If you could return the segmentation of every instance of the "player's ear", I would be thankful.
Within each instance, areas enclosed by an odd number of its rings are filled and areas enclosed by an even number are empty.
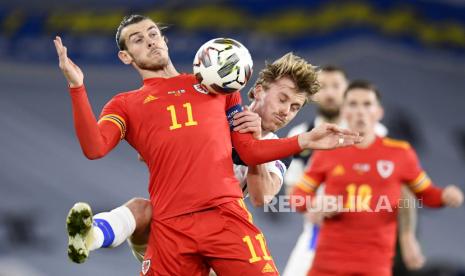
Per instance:
[[[125,50],[121,50],[123,51],[119,51],[118,54],[119,59],[125,64],[127,65],[131,64],[133,60],[131,55]]]
[[[377,120],[377,121],[381,121],[384,117],[384,108],[380,105],[379,105],[377,117],[378,117]]]
[[[253,91],[254,99],[259,100],[257,99],[262,99],[264,96],[265,91],[264,90],[262,85],[258,84],[254,87]]]

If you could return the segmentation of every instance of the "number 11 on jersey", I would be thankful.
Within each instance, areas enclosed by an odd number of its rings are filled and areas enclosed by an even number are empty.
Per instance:
[[[167,109],[171,115],[172,125],[168,129],[173,130],[178,129],[182,127],[182,124],[178,123],[176,114],[176,110],[174,105],[171,105],[167,107]],[[194,120],[193,115],[191,103],[186,103],[182,106],[186,109],[187,113],[187,122],[183,125],[188,126],[194,126],[198,125],[198,122]]]

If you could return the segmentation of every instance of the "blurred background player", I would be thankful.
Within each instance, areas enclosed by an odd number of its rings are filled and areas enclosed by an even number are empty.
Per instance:
[[[318,76],[318,81],[320,85],[320,91],[312,98],[317,108],[317,115],[313,122],[304,122],[292,128],[289,132],[288,136],[292,136],[307,131],[312,128],[323,123],[332,123],[337,124],[343,127],[347,127],[340,114],[343,99],[343,95],[348,85],[348,78],[346,72],[341,67],[334,65],[326,65],[321,67]],[[305,275],[309,269],[313,258],[319,228],[318,224],[314,223],[315,218],[309,218],[311,214],[307,214],[303,216],[304,223],[303,230],[298,239],[294,248],[291,253],[283,273],[286,276]],[[289,193],[292,188],[300,179],[304,171],[305,166],[312,152],[308,149],[294,156],[293,160],[285,177],[285,182]],[[378,124],[377,130],[381,136],[385,136],[387,131],[383,124]],[[321,187],[319,192],[323,193],[323,187]]]
[[[292,197],[312,196],[312,204],[318,204],[318,197],[314,198],[316,190],[321,183],[325,183],[326,198],[339,196],[344,210],[329,209],[324,206],[316,212],[324,217],[315,254],[315,259],[308,275],[345,275],[349,274],[366,275],[391,275],[395,241],[398,207],[401,191],[401,186],[404,182],[426,206],[435,207],[447,206],[458,207],[463,203],[463,194],[457,187],[451,186],[441,189],[434,186],[429,178],[419,165],[415,152],[407,142],[380,137],[376,133],[376,127],[383,115],[379,93],[370,83],[363,81],[353,81],[344,93],[343,110],[343,117],[347,122],[350,129],[359,131],[364,138],[360,145],[347,148],[346,150],[318,151],[314,153],[302,179],[294,188]],[[307,211],[313,206],[296,206],[301,211]]]
[[[343,96],[348,84],[348,79],[347,74],[343,68],[335,65],[327,65],[322,66],[318,74],[318,80],[321,87],[319,91],[313,98],[317,108],[317,116],[312,124],[305,122],[296,126],[290,130],[288,136],[292,136],[312,128],[324,122],[337,124],[343,127],[347,127],[347,123],[340,114],[343,101]],[[313,258],[317,241],[319,226],[317,222],[321,220],[312,213],[306,213],[303,217],[304,223],[303,230],[299,237],[290,255],[284,271],[283,275],[287,276],[296,275],[305,275],[310,268]],[[424,264],[424,258],[415,234],[417,213],[414,205],[410,205],[405,208],[400,209],[399,222],[400,243],[402,254],[397,263],[402,267],[404,263],[409,269],[418,269]],[[288,191],[291,191],[293,186],[299,181],[304,171],[304,168],[312,152],[308,150],[295,155],[285,179]],[[387,128],[379,122],[375,126],[375,130],[378,136],[385,137],[387,133]],[[402,199],[412,199],[413,196],[408,189],[402,188]],[[317,193],[323,194],[325,185],[321,185]],[[304,262],[301,260],[309,260]]]

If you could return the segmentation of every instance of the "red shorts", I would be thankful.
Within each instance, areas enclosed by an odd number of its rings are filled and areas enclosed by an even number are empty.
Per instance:
[[[211,267],[219,275],[279,275],[268,249],[263,235],[258,228],[253,225],[251,215],[246,209],[243,199],[226,203],[207,210],[191,213],[167,219],[162,221],[152,220],[149,242],[142,266],[141,275],[187,275],[191,276],[198,275],[208,275]]]
[[[313,266],[308,273],[307,276],[391,276],[392,274],[391,269],[390,267],[375,269],[371,269],[367,271],[359,272],[352,272],[344,271],[343,269],[339,270],[337,269],[329,271],[330,270],[325,270],[317,269]]]

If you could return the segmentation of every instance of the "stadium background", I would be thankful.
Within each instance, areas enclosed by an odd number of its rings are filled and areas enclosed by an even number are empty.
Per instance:
[[[203,42],[214,37],[224,36],[238,39],[248,47],[255,62],[254,79],[266,60],[271,61],[291,50],[317,65],[335,63],[347,69],[350,78],[364,78],[372,81],[382,90],[387,115],[384,121],[395,137],[408,139],[416,146],[424,166],[434,180],[441,185],[455,183],[465,190],[465,3],[461,1],[269,1],[170,1],[76,0],[60,1],[0,0],[0,275],[135,275],[140,267],[125,244],[117,249],[96,251],[84,265],[74,265],[67,260],[64,221],[68,208],[78,200],[88,201],[98,211],[109,210],[135,196],[147,196],[147,169],[137,161],[136,153],[124,142],[105,159],[90,162],[82,155],[74,133],[69,98],[64,79],[58,68],[52,39],[55,34],[62,35],[70,55],[84,71],[90,99],[96,113],[116,93],[138,87],[141,82],[135,71],[119,62],[114,37],[115,30],[122,16],[134,12],[145,14],[170,26],[166,33],[169,39],[170,53],[176,68],[189,73],[194,53]],[[465,212],[463,207],[457,210],[420,210],[419,237],[430,266],[438,264],[465,268]],[[282,270],[302,226],[300,216],[295,214],[270,214],[256,208],[254,213],[255,222],[263,229],[278,267]],[[308,106],[300,113],[292,125],[314,118],[314,106]],[[279,133],[287,133],[288,127]]]

